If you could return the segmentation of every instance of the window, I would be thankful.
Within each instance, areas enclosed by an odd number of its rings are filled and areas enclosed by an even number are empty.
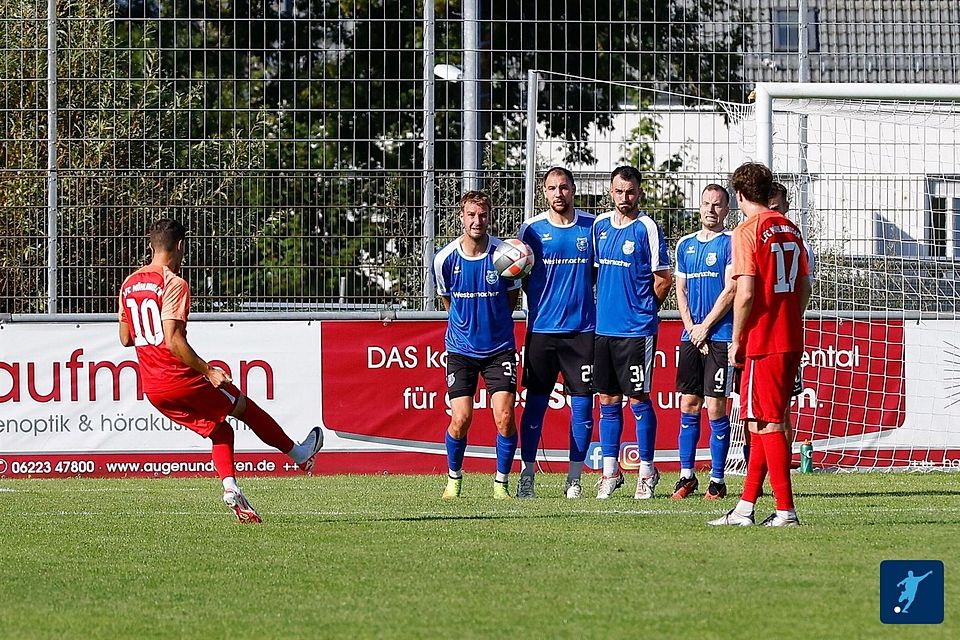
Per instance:
[[[947,198],[940,196],[931,196],[930,201],[930,220],[927,229],[927,237],[928,255],[931,257],[946,257],[947,253]]]
[[[799,51],[799,9],[773,9],[772,14],[772,31],[773,51],[778,52],[790,52],[795,53]],[[814,9],[808,9],[807,18],[807,43],[809,52],[819,51],[818,20],[818,11]]]

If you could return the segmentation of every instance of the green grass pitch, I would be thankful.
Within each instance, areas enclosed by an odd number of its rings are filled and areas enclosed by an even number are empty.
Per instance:
[[[561,499],[561,475],[539,475],[536,500],[500,502],[491,499],[491,475],[467,474],[461,501],[441,502],[442,476],[327,476],[292,479],[241,478],[245,491],[266,521],[260,526],[240,526],[221,502],[216,479],[0,481],[0,635],[4,638],[501,638],[960,638],[960,478],[955,474],[818,474],[793,476],[802,528],[707,528],[704,522],[736,504],[734,496],[715,504],[696,496],[681,502],[666,498],[677,475],[665,473],[656,500],[633,501],[634,478],[609,501]],[[879,563],[886,559],[939,559],[945,562],[945,622],[934,626],[882,625],[879,620]],[[768,496],[760,500],[758,520],[774,509]],[[742,479],[731,477],[731,488],[738,492]]]

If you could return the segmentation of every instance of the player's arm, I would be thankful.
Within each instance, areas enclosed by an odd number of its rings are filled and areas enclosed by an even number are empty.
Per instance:
[[[687,295],[687,278],[677,275],[675,279],[678,309],[684,326],[688,333],[692,330],[695,324],[693,321],[689,306]]]
[[[753,306],[755,282],[754,276],[743,274],[736,280],[736,289],[733,306],[734,313],[733,320],[733,332],[731,348],[733,352],[735,364],[743,364],[743,356],[740,347],[741,339]]]
[[[726,314],[733,304],[737,288],[736,282],[732,276],[732,268],[727,268],[725,272],[725,277],[724,288],[721,292],[710,311],[701,324],[704,331],[704,341],[710,328]]]
[[[134,346],[135,342],[130,328],[125,319],[121,318],[119,322],[119,340],[122,346],[127,347]]]
[[[204,376],[215,387],[220,387],[232,381],[229,375],[220,369],[211,366],[195,352],[187,340],[185,332],[185,323],[181,320],[167,319],[162,322],[165,343],[173,355],[184,364]]]
[[[665,300],[673,283],[673,276],[669,268],[653,272],[654,281],[653,286],[658,308],[660,308]]]
[[[812,286],[809,277],[802,277],[797,280],[797,288],[801,303],[801,309],[806,310],[810,300],[812,292]]]
[[[521,288],[517,287],[508,291],[508,297],[509,307],[512,313],[517,307],[517,303],[519,299]]]
[[[440,296],[441,301],[443,305],[445,311],[449,312],[450,308],[451,300],[449,296]]]

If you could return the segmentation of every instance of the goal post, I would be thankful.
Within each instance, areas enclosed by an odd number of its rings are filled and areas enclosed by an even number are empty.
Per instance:
[[[758,83],[753,103],[741,104],[654,91],[625,83],[610,83],[539,70],[528,75],[527,138],[527,212],[532,211],[538,195],[533,175],[554,164],[564,164],[577,176],[579,202],[602,208],[610,170],[643,144],[644,174],[654,186],[670,183],[684,193],[684,212],[661,217],[671,250],[680,236],[696,229],[700,191],[709,183],[727,184],[732,171],[745,161],[763,161],[788,189],[793,207],[788,215],[799,222],[816,255],[816,277],[806,321],[802,392],[794,402],[795,456],[804,440],[812,440],[816,467],[843,470],[960,469],[960,337],[960,204],[960,85]],[[551,95],[563,96],[564,82],[607,84],[595,94],[616,96],[618,102],[603,106],[612,116],[584,121],[584,114],[551,102]],[[567,139],[548,134],[537,118],[584,128],[589,139],[576,141],[587,160],[571,162]],[[729,471],[742,471],[742,425],[733,409]],[[676,460],[676,445],[658,436],[658,459]],[[668,400],[663,400],[662,432],[677,433]],[[655,373],[654,387],[672,389],[671,370]],[[675,307],[668,302],[661,317],[677,319]],[[703,465],[706,449],[702,440],[697,465]],[[729,219],[730,227],[740,220],[735,209]]]
[[[960,415],[956,408],[954,336],[958,309],[956,270],[960,256],[960,85],[881,84],[761,83],[755,89],[756,160],[768,165],[806,206],[794,212],[817,255],[817,277],[806,331],[804,368],[817,405],[794,410],[801,439],[811,439],[820,466],[838,469],[956,469],[960,460]],[[849,361],[829,363],[824,376],[824,358],[842,356]]]

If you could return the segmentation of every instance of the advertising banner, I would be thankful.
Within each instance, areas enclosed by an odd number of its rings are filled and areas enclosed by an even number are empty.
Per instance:
[[[190,322],[190,338],[197,351],[230,373],[238,387],[275,417],[293,439],[299,439],[317,424],[325,429],[326,443],[317,472],[443,472],[446,464],[442,437],[450,418],[445,381],[444,321],[306,321]],[[135,352],[119,345],[115,323],[9,323],[0,325],[0,477],[194,475],[212,473],[208,442],[155,412],[141,390]],[[960,446],[960,410],[949,389],[953,321],[906,327],[902,321],[823,320],[807,322],[802,394],[794,401],[798,441],[812,439],[819,464],[871,465],[891,460],[943,465]],[[652,397],[658,418],[657,461],[667,467],[675,463],[679,397],[674,390],[681,322],[663,321],[658,339]],[[547,470],[563,470],[567,456],[569,408],[559,381],[550,399],[538,459]],[[286,456],[263,445],[244,424],[232,421],[237,431],[238,472],[281,476],[298,472]],[[495,432],[483,384],[477,393],[466,468],[487,470],[493,467]],[[633,417],[626,407],[621,459],[628,468],[635,465]],[[517,323],[518,363],[524,365],[523,323]],[[522,386],[517,401],[518,422],[526,398]],[[594,453],[585,464],[596,469],[600,457]],[[704,442],[699,457],[709,456]],[[939,422],[933,415],[954,419]]]

